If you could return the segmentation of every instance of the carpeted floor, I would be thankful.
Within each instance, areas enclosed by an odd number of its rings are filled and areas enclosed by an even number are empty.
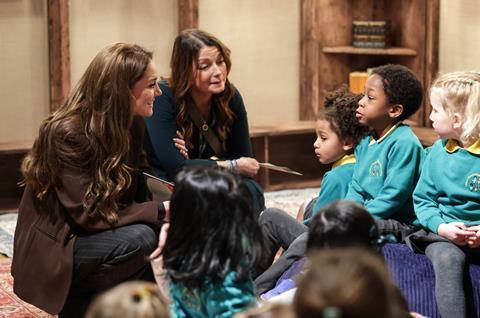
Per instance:
[[[5,213],[0,215],[0,254],[4,254],[8,257],[13,257],[13,238],[17,217],[17,213]]]
[[[10,274],[11,258],[1,258],[0,261],[0,318],[8,317],[13,318],[48,317],[57,317],[48,314],[35,307],[20,300],[13,292],[13,279]]]
[[[13,279],[10,274],[11,258],[6,258],[0,255],[0,318],[8,317],[15,318],[42,317],[54,317],[29,304],[22,302],[13,292]],[[308,188],[310,189],[292,190],[285,190],[265,193],[266,207],[275,207],[283,210],[295,217],[299,207],[305,200],[314,196],[318,195],[319,188]],[[8,257],[12,257],[13,253],[13,237],[17,218],[17,214],[10,211],[0,211],[0,253]]]
[[[307,189],[289,190],[285,190],[269,192],[265,192],[265,204],[267,208],[273,207],[278,208],[283,210],[295,218],[301,204],[306,200],[318,196],[320,188],[305,188]]]

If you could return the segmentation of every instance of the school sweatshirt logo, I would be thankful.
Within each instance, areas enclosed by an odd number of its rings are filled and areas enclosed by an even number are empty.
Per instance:
[[[471,192],[479,192],[480,176],[480,174],[479,173],[475,173],[467,177],[467,179],[465,185],[469,190]]]
[[[382,176],[382,165],[380,161],[378,160],[374,162],[370,165],[370,167],[369,172],[371,176],[375,176],[378,177]]]

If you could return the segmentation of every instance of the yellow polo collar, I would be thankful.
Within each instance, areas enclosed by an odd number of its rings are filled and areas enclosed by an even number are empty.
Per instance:
[[[447,152],[452,153],[456,152],[458,149],[462,149],[463,147],[460,146],[457,140],[451,139],[449,139],[444,148]],[[476,154],[480,154],[480,139],[467,148],[464,148],[466,150],[471,153]]]
[[[396,124],[388,130],[386,134],[377,140],[374,139],[372,135],[369,145],[371,145],[375,143],[379,143],[381,142],[388,136],[397,128],[403,123],[401,121],[397,123]]]
[[[357,162],[356,161],[354,154],[349,154],[351,155],[346,155],[344,156],[340,159],[335,162],[332,167],[333,168],[347,164],[353,163]]]

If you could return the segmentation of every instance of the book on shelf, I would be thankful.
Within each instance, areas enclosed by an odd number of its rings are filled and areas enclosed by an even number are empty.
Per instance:
[[[390,42],[389,38],[390,30],[390,23],[387,21],[352,21],[352,46],[360,48],[384,48],[388,47]]]

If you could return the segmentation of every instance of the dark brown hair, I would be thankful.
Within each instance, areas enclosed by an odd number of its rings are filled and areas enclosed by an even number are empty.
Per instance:
[[[177,125],[182,132],[188,145],[191,145],[190,140],[193,128],[193,123],[188,114],[188,103],[193,102],[189,96],[189,92],[194,76],[194,70],[197,69],[197,61],[200,49],[204,47],[212,46],[217,48],[224,59],[227,69],[227,75],[231,69],[230,50],[218,39],[212,35],[204,31],[196,29],[188,29],[181,32],[175,40],[172,54],[170,62],[171,72],[171,76],[168,81],[173,93],[178,115],[176,119]],[[230,110],[229,103],[236,90],[226,77],[225,89],[222,93],[213,95],[213,101],[217,106],[217,121],[214,128],[218,136],[222,141],[226,140],[227,135],[234,120],[234,113]]]
[[[359,123],[356,117],[356,110],[358,107],[358,103],[362,97],[362,94],[355,94],[349,91],[345,85],[333,91],[327,92],[324,103],[324,108],[317,113],[317,120],[325,120],[329,122],[331,128],[343,142],[350,141],[355,145],[365,136],[369,128]]]
[[[86,194],[83,199],[83,204],[87,213],[92,217],[98,217],[112,225],[116,223],[119,197],[131,184],[131,169],[127,164],[130,147],[130,129],[133,119],[131,89],[143,76],[152,58],[152,53],[137,45],[122,43],[115,43],[101,50],[94,58],[66,101],[54,112],[45,119],[39,129],[39,134],[31,150],[22,163],[23,183],[31,187],[38,203],[48,206],[53,203],[54,187],[61,187],[60,175],[63,168],[76,169],[89,176]]]

